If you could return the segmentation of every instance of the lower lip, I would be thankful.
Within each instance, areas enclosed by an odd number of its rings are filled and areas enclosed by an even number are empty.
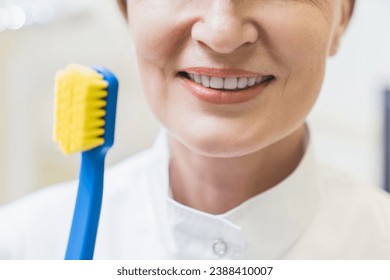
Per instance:
[[[246,89],[239,90],[233,91],[227,91],[209,88],[203,86],[187,78],[182,77],[183,82],[186,89],[194,96],[203,101],[214,104],[237,104],[247,102],[255,98],[262,93],[262,92],[272,80],[270,81],[264,82]]]

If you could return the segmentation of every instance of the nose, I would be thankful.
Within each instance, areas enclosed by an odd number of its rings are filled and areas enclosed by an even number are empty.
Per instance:
[[[243,46],[256,42],[259,35],[256,25],[245,15],[245,11],[243,5],[237,5],[237,3],[241,1],[229,0],[214,0],[203,17],[200,18],[193,26],[191,32],[192,39],[207,46],[214,51],[223,54],[231,53]]]

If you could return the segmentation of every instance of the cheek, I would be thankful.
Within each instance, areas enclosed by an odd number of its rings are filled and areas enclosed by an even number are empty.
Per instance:
[[[169,90],[169,82],[173,77],[173,73],[174,63],[179,52],[178,47],[182,38],[177,25],[173,23],[172,17],[167,16],[168,10],[164,16],[164,9],[153,9],[148,11],[138,10],[129,15],[129,23],[132,34],[135,49],[144,93],[152,110],[161,121],[169,110],[170,101]]]
[[[132,32],[136,51],[139,59],[145,63],[149,63],[161,68],[166,67],[169,62],[175,61],[175,57],[180,51],[181,45],[186,39],[185,29],[189,26],[184,22],[180,22],[175,16],[174,11],[156,7],[150,10],[134,12],[129,22]]]
[[[176,65],[179,57],[190,35],[191,17],[179,16],[176,6],[163,5],[165,1],[161,1],[151,7],[135,9],[129,16],[129,23],[132,34],[144,91],[152,109],[160,120],[164,117],[174,102],[173,97],[168,93],[171,91],[170,84],[176,73]]]
[[[321,21],[312,16],[311,17],[293,16],[290,15],[291,20],[288,19],[288,15],[286,15],[284,19],[277,20],[273,19],[270,23],[268,30],[270,34],[269,47],[274,52],[275,60],[278,60],[286,69],[293,69],[301,71],[305,71],[323,67],[326,61],[327,57],[330,39],[331,25],[325,19]]]
[[[134,44],[137,54],[138,59],[143,63],[152,62],[156,65],[163,67],[165,58],[172,52],[173,44],[169,44],[170,41],[165,38],[169,35],[162,30],[162,32],[158,32],[149,25],[141,26],[137,25],[133,27],[133,32]],[[149,34],[146,37],[145,34]],[[166,40],[164,42],[164,37]]]
[[[280,92],[280,97],[283,101],[284,107],[293,113],[298,114],[308,113],[313,105],[320,91],[324,77],[327,58],[330,41],[332,26],[320,13],[318,15],[311,13],[311,17],[286,16],[274,17],[267,29],[269,33],[269,48],[283,71],[281,79],[283,83]],[[274,19],[279,17],[279,21]]]

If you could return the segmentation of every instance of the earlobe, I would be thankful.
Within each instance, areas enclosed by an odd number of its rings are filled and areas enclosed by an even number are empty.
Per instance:
[[[118,4],[119,7],[122,14],[127,21],[127,3],[126,1],[128,0],[117,0]]]
[[[347,28],[352,16],[355,4],[355,0],[341,0],[341,11],[337,24],[336,24],[331,44],[329,51],[329,56],[334,56],[337,52],[339,48],[341,39],[344,33]]]

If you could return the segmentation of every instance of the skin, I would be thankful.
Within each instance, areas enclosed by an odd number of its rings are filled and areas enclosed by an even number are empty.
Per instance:
[[[316,101],[322,85],[327,58],[335,54],[351,16],[354,0],[229,0],[128,0],[119,4],[129,24],[135,46],[144,92],[154,113],[168,130],[171,155],[170,168],[170,182],[174,199],[187,206],[213,214],[220,214],[230,210],[252,197],[273,187],[292,173],[299,163],[304,153],[305,119]],[[237,104],[212,104],[201,100],[188,93],[178,72],[189,67],[206,67],[220,69],[238,69],[275,76],[262,93],[249,101]]]

